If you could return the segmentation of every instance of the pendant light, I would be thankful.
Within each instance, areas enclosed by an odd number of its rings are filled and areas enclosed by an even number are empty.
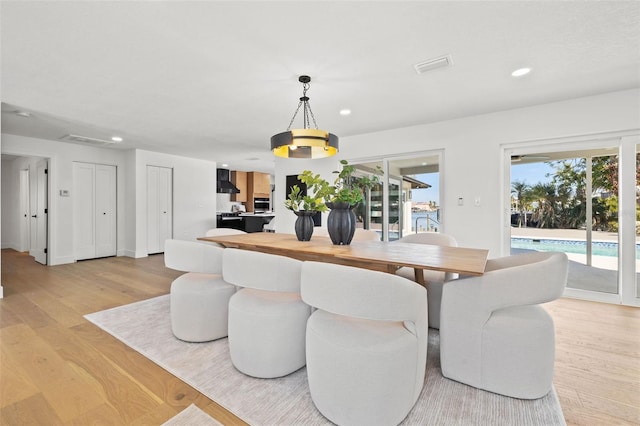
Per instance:
[[[276,156],[287,158],[299,158],[312,159],[329,157],[335,155],[338,151],[339,138],[334,134],[318,129],[314,116],[309,105],[309,99],[306,95],[311,79],[309,76],[303,75],[298,79],[303,85],[303,94],[286,131],[275,135],[271,137],[271,149]],[[290,129],[302,105],[303,109],[303,129]],[[313,122],[314,128],[309,128],[309,117]]]

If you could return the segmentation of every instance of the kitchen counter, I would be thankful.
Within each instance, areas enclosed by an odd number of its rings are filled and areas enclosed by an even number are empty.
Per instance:
[[[273,217],[276,215],[272,212],[256,213],[251,212],[247,212],[245,213],[241,213],[240,216],[243,217]]]
[[[243,227],[241,229],[248,233],[258,232],[262,232],[264,225],[270,222],[276,214],[272,213],[258,213],[248,212],[246,213],[241,213],[239,216],[243,223],[242,222]]]

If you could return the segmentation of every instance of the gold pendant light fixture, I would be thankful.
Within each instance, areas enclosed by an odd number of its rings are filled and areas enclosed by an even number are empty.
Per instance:
[[[286,131],[275,135],[271,137],[271,149],[276,156],[287,158],[299,158],[312,159],[329,157],[335,155],[338,151],[339,138],[334,134],[318,129],[314,116],[309,105],[309,99],[306,95],[311,79],[309,76],[303,75],[298,79],[303,85],[303,96],[301,97],[297,108]],[[302,105],[303,109],[303,129],[290,129]],[[311,118],[315,128],[309,128],[309,118]]]

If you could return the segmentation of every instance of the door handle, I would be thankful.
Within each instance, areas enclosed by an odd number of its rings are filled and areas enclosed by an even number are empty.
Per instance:
[[[103,215],[106,215],[106,212],[103,212]]]
[[[32,218],[37,218],[37,215],[32,215]]]

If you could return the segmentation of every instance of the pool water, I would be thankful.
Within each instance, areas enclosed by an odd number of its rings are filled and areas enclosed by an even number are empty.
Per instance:
[[[520,238],[511,238],[511,248],[527,249],[539,251],[556,251],[568,253],[586,254],[586,241],[568,240],[542,239]],[[606,242],[592,241],[592,255],[618,257],[618,242]],[[640,245],[636,244],[636,259],[640,259]]]

